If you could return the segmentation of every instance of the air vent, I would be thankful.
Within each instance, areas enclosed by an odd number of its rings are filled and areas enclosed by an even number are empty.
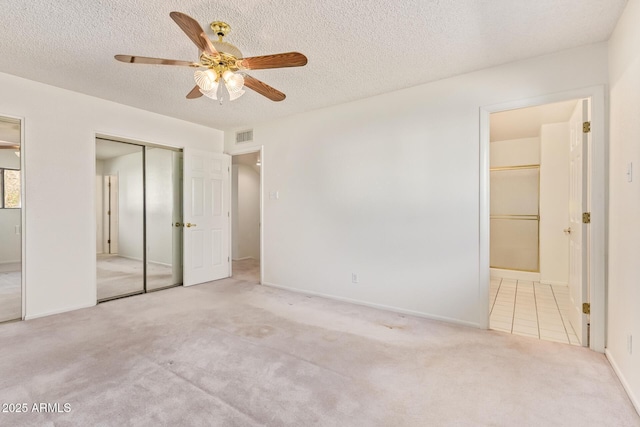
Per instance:
[[[236,133],[236,143],[244,143],[248,142],[253,141],[253,131],[251,128],[250,130],[240,131]]]

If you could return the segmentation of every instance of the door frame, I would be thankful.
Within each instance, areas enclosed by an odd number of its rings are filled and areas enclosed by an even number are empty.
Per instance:
[[[26,232],[25,228],[26,222],[26,180],[26,165],[25,154],[27,145],[25,139],[25,118],[22,116],[17,116],[0,112],[0,116],[20,122],[20,177],[21,217],[20,222],[21,260],[21,314],[20,319],[25,321],[27,308],[26,275]]]
[[[100,300],[97,297],[97,275],[93,275],[93,283],[94,297],[96,304],[129,296],[143,294],[178,286],[181,285],[173,285],[161,288],[150,290],[147,289],[147,252],[146,219],[147,215],[146,206],[146,148],[159,148],[182,153],[185,148],[178,145],[170,145],[163,143],[152,142],[144,139],[132,138],[115,134],[107,131],[94,131],[93,136],[92,143],[94,163],[93,175],[96,175],[95,163],[96,153],[96,139],[102,139],[119,143],[134,145],[140,147],[142,152],[143,202],[143,290],[130,295],[128,294]],[[95,210],[97,194],[94,187],[93,200],[93,205]],[[93,272],[97,271],[97,261],[95,257],[93,259]],[[93,230],[97,229],[97,221],[94,216]],[[94,248],[98,237],[93,232]],[[117,175],[119,184],[119,175]]]
[[[589,346],[592,350],[604,353],[606,342],[606,226],[608,214],[607,170],[608,154],[608,126],[606,112],[605,86],[590,87],[479,107],[479,118],[480,143],[479,152],[479,290],[480,328],[489,329],[490,269],[489,265],[490,245],[490,189],[489,185],[490,151],[490,113],[511,110],[576,99],[591,98],[591,146],[588,147],[589,163],[588,179],[590,184],[589,189],[589,209],[591,217],[587,247],[589,259],[588,269],[590,313],[590,342]]]
[[[239,155],[248,154],[258,152],[261,161],[260,170],[260,195],[259,199],[260,207],[259,217],[260,223],[260,228],[259,232],[260,240],[260,277],[259,283],[262,284],[264,276],[264,169],[265,165],[264,154],[264,145],[256,146],[226,151],[231,157]],[[230,231],[229,248],[230,254],[232,253],[233,227],[230,222]],[[233,185],[230,179],[230,195],[233,199]],[[230,269],[230,277],[233,275],[231,262]],[[233,210],[232,212],[232,219],[233,217]]]

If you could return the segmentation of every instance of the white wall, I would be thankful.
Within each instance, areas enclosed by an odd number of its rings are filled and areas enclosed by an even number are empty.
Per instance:
[[[242,259],[247,258],[260,259],[260,175],[251,167],[244,164],[233,165],[233,175],[232,180],[234,188],[233,195],[233,219],[234,227],[233,232],[232,255],[232,259]]]
[[[143,235],[144,231],[143,198],[142,146],[139,152],[104,160],[103,174],[118,177],[118,207],[117,211],[118,225],[118,256],[139,260],[143,260]]]
[[[0,209],[0,263],[7,263],[20,262],[21,258],[21,237],[19,231],[16,234],[16,226],[19,227],[21,223],[21,209]],[[0,168],[20,169],[20,158],[16,156],[14,150],[4,149],[0,149]],[[15,135],[6,135],[11,136],[15,138]]]
[[[499,141],[491,141],[490,148],[490,167],[495,167],[535,165],[540,165],[540,138],[538,137],[516,139]]]
[[[556,124],[545,124],[541,126],[540,135],[541,152],[540,191],[540,282],[547,284],[567,284],[569,272],[569,235],[563,232],[569,225],[569,136],[569,123],[558,123]]]
[[[609,42],[610,110],[609,244],[607,354],[619,374],[637,409],[640,413],[640,308],[640,270],[638,266],[640,251],[640,168],[640,80],[640,8],[640,1],[630,0]],[[627,165],[633,163],[633,182],[627,182]],[[633,347],[631,355],[628,346],[629,335],[633,335]]]
[[[30,318],[92,305],[96,302],[95,217],[95,133],[125,137],[175,147],[192,147],[198,149],[221,152],[223,147],[223,132],[213,129],[9,75],[0,73],[0,115],[23,117],[25,134],[24,146],[26,199],[24,204],[26,216],[25,234],[26,244],[26,317]]]
[[[21,260],[21,237],[19,228],[21,223],[21,209],[0,209],[0,236],[2,239],[0,242],[0,264],[20,262]]]
[[[149,262],[172,265],[173,251],[173,226],[174,186],[173,174],[174,176],[173,151],[155,148],[148,148],[146,152],[146,186],[147,208],[147,258]]]
[[[479,107],[607,83],[606,44],[597,44],[480,71],[354,102],[298,115],[270,123],[254,126],[254,146],[264,145],[264,283],[473,325],[484,323],[485,294],[480,291],[479,268]],[[234,131],[225,134],[227,152],[233,152]],[[279,200],[268,198],[270,191],[279,191]],[[358,275],[359,283],[351,284],[352,272]]]
[[[15,155],[15,151],[10,149],[0,149],[0,167],[4,168],[15,169],[20,169],[20,158]]]

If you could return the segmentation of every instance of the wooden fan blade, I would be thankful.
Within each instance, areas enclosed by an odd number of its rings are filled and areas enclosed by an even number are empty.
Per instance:
[[[248,75],[244,74],[244,86],[249,88],[266,97],[271,100],[276,102],[284,100],[286,98],[285,94],[270,86],[263,82]]]
[[[0,140],[0,149],[4,149],[19,150],[21,145],[14,143]]]
[[[176,23],[195,44],[202,51],[204,51],[215,57],[220,56],[206,36],[206,42],[203,38],[204,31],[198,22],[189,16],[180,12],[174,12],[169,13],[171,17]]]
[[[203,96],[202,92],[200,92],[200,90],[199,86],[196,85],[187,95],[186,98],[189,99],[195,99],[200,97]]]
[[[235,64],[241,69],[253,70],[262,69],[293,67],[297,67],[307,65],[307,59],[305,55],[297,52],[288,52],[286,53],[275,54],[269,55],[252,57],[239,59]]]
[[[205,51],[211,55],[211,56],[218,57],[219,55],[213,44],[206,34],[205,33],[205,32],[200,33],[200,37],[203,41],[206,47]]]
[[[201,64],[187,61],[158,58],[138,56],[122,55],[115,55],[115,59],[122,62],[129,63],[153,64],[158,65],[171,65],[178,66],[199,67],[203,66]]]

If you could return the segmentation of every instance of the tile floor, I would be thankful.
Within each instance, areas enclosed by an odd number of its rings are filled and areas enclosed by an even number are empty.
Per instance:
[[[491,278],[490,307],[490,329],[546,340],[576,345],[581,345],[568,319],[569,299],[568,289],[566,286],[544,285],[537,282],[499,278]]]

